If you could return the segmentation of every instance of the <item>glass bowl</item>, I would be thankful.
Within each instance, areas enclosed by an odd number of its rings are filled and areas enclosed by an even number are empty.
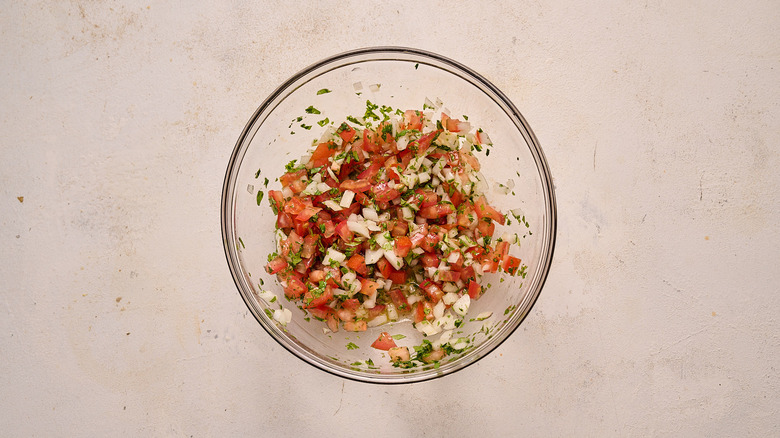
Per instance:
[[[376,47],[355,50],[330,57],[306,68],[279,86],[254,112],[240,136],[229,160],[221,199],[221,219],[223,242],[229,268],[243,300],[262,327],[280,344],[295,356],[320,369],[344,378],[373,383],[406,383],[423,381],[453,373],[483,358],[510,336],[521,323],[540,294],[552,261],[556,229],[556,209],[551,175],[540,145],[524,118],[504,94],[482,76],[461,64],[436,54],[415,49],[394,47]],[[258,206],[258,192],[281,188],[278,178],[292,159],[300,159],[324,130],[315,123],[325,116],[340,123],[349,115],[363,115],[367,101],[404,110],[422,108],[427,97],[432,102],[440,100],[453,116],[467,115],[470,122],[488,133],[494,145],[490,155],[479,154],[482,170],[491,187],[486,194],[490,203],[504,213],[511,211],[519,216],[495,235],[518,233],[521,247],[512,250],[527,266],[523,276],[488,274],[482,280],[492,286],[478,300],[474,300],[456,335],[471,341],[462,353],[446,355],[440,362],[407,368],[394,367],[385,352],[369,346],[384,330],[396,335],[398,346],[412,347],[422,344],[424,337],[409,321],[392,323],[359,332],[325,332],[326,325],[284,298],[282,287],[264,268],[270,254],[276,250],[274,227],[276,218],[266,199]],[[291,320],[284,327],[272,316],[281,306],[291,311]],[[271,291],[278,299],[270,303],[260,297],[263,291]],[[304,109],[314,106],[321,114],[308,114]],[[501,187],[513,185],[509,193]],[[427,337],[434,342],[438,335]]]

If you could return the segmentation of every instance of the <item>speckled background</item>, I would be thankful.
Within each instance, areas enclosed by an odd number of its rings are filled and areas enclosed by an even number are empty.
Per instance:
[[[719,2],[515,2],[502,0],[478,5],[455,2],[317,2],[318,6],[288,2],[184,2],[177,4],[93,1],[5,2],[0,11],[0,279],[0,428],[6,436],[307,436],[324,433],[345,436],[769,436],[780,434],[779,324],[780,106],[780,3],[773,1]],[[345,381],[308,366],[279,347],[248,313],[232,281],[222,252],[218,210],[221,185],[229,154],[248,117],[277,84],[310,63],[337,52],[370,45],[404,45],[434,51],[473,67],[506,92],[528,120],[545,150],[555,181],[559,213],[558,245],[547,286],[522,328],[486,359],[452,376],[421,384],[385,387]]]

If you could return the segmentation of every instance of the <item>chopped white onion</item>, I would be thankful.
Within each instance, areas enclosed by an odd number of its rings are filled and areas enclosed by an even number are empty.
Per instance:
[[[334,201],[330,199],[323,201],[323,205],[324,205],[333,211],[340,211],[343,209],[341,205],[338,204]]]
[[[464,317],[468,312],[470,304],[470,296],[467,294],[462,295],[452,306],[452,308],[454,311]]]
[[[340,206],[344,208],[348,208],[351,204],[354,198],[355,194],[353,191],[349,190],[345,190],[339,203]]]
[[[374,221],[378,221],[379,219],[377,212],[374,208],[369,207],[365,207],[363,208],[362,209],[362,214],[365,219],[373,220]]]
[[[333,248],[329,248],[325,255],[323,259],[323,264],[328,265],[335,264],[340,264],[345,261],[347,255]]]
[[[350,231],[357,233],[367,238],[371,237],[368,227],[363,223],[355,222],[347,220],[347,226]]]
[[[367,249],[365,253],[365,263],[368,265],[377,263],[384,255],[384,251],[380,249],[376,250]]]

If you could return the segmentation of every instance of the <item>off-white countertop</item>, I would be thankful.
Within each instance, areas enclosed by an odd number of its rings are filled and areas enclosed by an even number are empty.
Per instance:
[[[737,2],[515,2],[503,0],[463,6],[458,2],[318,2],[319,7],[279,2],[6,2],[0,10],[0,384],[0,434],[6,436],[777,436],[780,432],[780,261],[780,3],[774,0]],[[342,380],[309,366],[279,347],[249,314],[231,279],[222,250],[218,208],[226,162],[246,121],[267,94],[286,78],[316,60],[348,49],[375,45],[411,46],[440,53],[472,67],[504,90],[528,120],[546,153],[555,182],[559,222],[555,259],[546,287],[522,327],[488,357],[461,372],[431,382],[402,386],[378,386]]]

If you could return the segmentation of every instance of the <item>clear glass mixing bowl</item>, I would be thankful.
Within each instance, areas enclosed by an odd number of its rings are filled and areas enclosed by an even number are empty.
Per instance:
[[[422,381],[449,374],[470,365],[488,354],[510,336],[521,323],[540,294],[552,261],[556,230],[556,208],[551,174],[539,144],[524,118],[504,94],[482,76],[461,64],[436,54],[408,48],[378,47],[350,51],[323,60],[301,71],[279,86],[255,111],[240,136],[229,160],[222,193],[221,216],[223,242],[228,264],[236,285],[247,306],[262,327],[280,344],[297,357],[320,369],[345,378],[374,383],[405,383]],[[470,122],[488,133],[494,145],[489,156],[479,155],[483,172],[492,187],[512,181],[514,186],[509,194],[500,194],[491,189],[487,193],[489,202],[503,212],[520,212],[529,226],[517,220],[500,231],[522,236],[519,251],[512,249],[528,265],[526,277],[489,274],[483,280],[492,286],[480,299],[474,300],[457,336],[472,338],[472,343],[465,352],[447,355],[441,362],[407,369],[393,367],[385,352],[369,347],[382,331],[404,335],[397,345],[412,347],[421,344],[423,337],[408,321],[373,328],[361,333],[348,332],[324,333],[325,323],[310,317],[293,303],[286,300],[281,286],[264,269],[268,255],[276,250],[274,228],[276,219],[266,199],[258,207],[257,192],[281,188],[277,180],[290,160],[300,159],[324,130],[315,123],[325,115],[335,122],[365,112],[365,100],[402,109],[421,109],[426,98],[434,101],[439,98],[455,117],[467,115]],[[292,321],[284,327],[269,316],[280,304],[292,312]],[[279,300],[270,305],[258,295],[265,290],[273,292]],[[311,105],[321,111],[321,115],[306,114],[305,109]],[[489,319],[477,320],[476,315],[493,312]],[[312,126],[311,130],[301,129],[301,124]]]

